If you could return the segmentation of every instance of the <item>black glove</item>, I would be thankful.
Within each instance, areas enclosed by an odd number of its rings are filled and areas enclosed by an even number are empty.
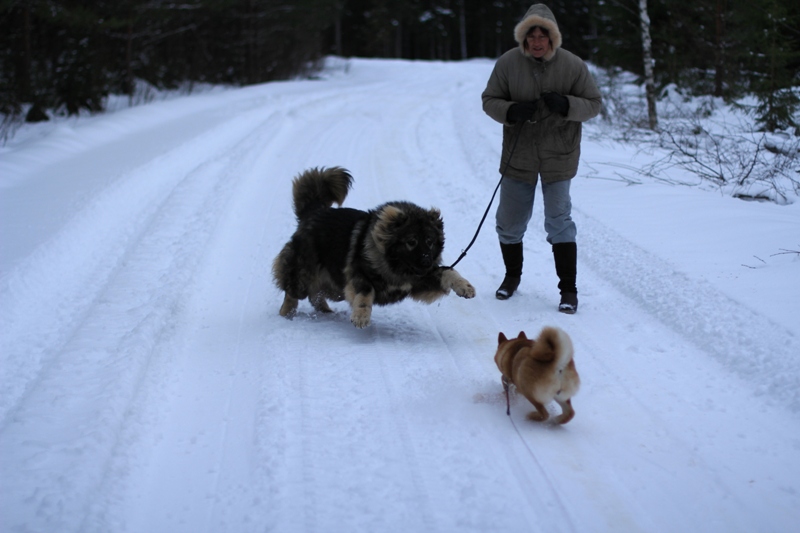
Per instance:
[[[565,117],[567,116],[569,109],[569,100],[565,96],[555,93],[550,92],[542,95],[542,98],[549,109]]]
[[[510,106],[507,112],[507,121],[510,123],[517,123],[523,121],[528,121],[532,119],[536,110],[538,101],[531,102],[515,103]]]

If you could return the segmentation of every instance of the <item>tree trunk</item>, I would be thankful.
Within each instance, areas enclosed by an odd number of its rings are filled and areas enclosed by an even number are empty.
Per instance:
[[[342,27],[343,5],[341,4],[337,4],[337,11],[335,21],[334,31],[335,51],[335,55],[341,57],[343,56],[342,35]]]
[[[648,111],[649,127],[652,130],[657,130],[658,126],[656,103],[654,71],[652,52],[652,43],[650,33],[650,21],[647,9],[647,0],[639,0],[640,23],[643,49],[643,56],[645,80],[646,95]]]
[[[32,87],[32,57],[31,36],[30,7],[28,4],[23,7],[23,51],[22,70],[20,78],[20,100],[24,102],[29,102],[33,100]]]
[[[463,60],[467,59],[467,48],[466,25],[466,20],[464,0],[459,0],[459,22],[460,44],[461,59]]]
[[[132,24],[130,21],[127,25],[126,48],[126,68],[125,85],[124,90],[127,94],[129,99],[129,105],[133,105],[134,91],[134,81],[132,61],[132,43],[133,39]]]
[[[715,75],[714,96],[721,97],[724,93],[725,65],[724,35],[725,31],[724,21],[725,23],[724,15],[727,5],[726,0],[716,0],[715,23],[716,34],[715,51]]]

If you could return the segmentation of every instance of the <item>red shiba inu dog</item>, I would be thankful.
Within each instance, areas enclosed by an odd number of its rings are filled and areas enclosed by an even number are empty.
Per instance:
[[[536,340],[529,340],[522,331],[516,339],[509,339],[501,332],[498,337],[498,346],[494,361],[502,374],[502,381],[508,395],[508,388],[512,383],[519,392],[532,403],[536,410],[529,413],[527,418],[536,421],[545,421],[550,417],[545,405],[554,400],[561,406],[562,414],[554,420],[563,425],[571,420],[575,414],[570,398],[578,392],[580,381],[573,358],[574,349],[570,337],[561,328],[551,327],[544,327]]]

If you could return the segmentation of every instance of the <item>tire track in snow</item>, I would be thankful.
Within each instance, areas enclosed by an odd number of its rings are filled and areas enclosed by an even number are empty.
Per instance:
[[[270,396],[280,397],[282,420],[272,420],[264,442],[272,456],[277,490],[274,513],[278,524],[292,524],[305,530],[323,529],[335,523],[339,528],[355,531],[384,530],[401,521],[411,530],[424,530],[425,517],[431,516],[426,499],[419,497],[419,475],[408,469],[408,448],[398,431],[398,407],[391,398],[380,365],[380,358],[393,356],[376,342],[375,332],[354,330],[343,312],[317,318],[300,313],[292,322],[275,317],[274,339],[282,379],[270,381],[277,388],[270,391]],[[317,349],[330,334],[351,339],[349,348],[341,348],[338,341],[325,351]]]
[[[515,459],[516,463],[508,469],[516,480],[522,492],[528,494],[538,494],[528,504],[535,508],[550,498],[555,498],[550,500],[551,504],[544,507],[539,514],[547,517],[550,527],[562,527],[568,530],[576,528],[575,523],[570,521],[569,517],[568,506],[560,499],[558,491],[552,480],[548,486],[552,492],[549,496],[542,483],[542,479],[549,479],[547,463],[541,461],[531,448],[529,443],[519,435],[503,433],[507,439],[517,441],[521,446]],[[489,333],[495,337],[498,330],[506,330],[509,323],[523,323],[518,329],[524,329],[531,333],[530,328],[537,329],[542,326],[553,321],[550,307],[543,307],[538,303],[526,306],[528,311],[517,315],[502,313],[494,319],[505,323]],[[450,190],[458,190],[460,180],[470,179],[474,172],[467,169],[462,170],[457,161],[447,160],[436,153],[426,153],[425,164],[431,167],[428,172],[436,176],[437,180],[450,184]],[[455,205],[460,201],[464,203],[464,207],[472,213],[463,219],[477,222],[489,198],[492,186],[496,183],[496,168],[492,167],[491,174],[484,177],[485,171],[476,175],[474,179],[485,180],[487,193],[485,198],[470,198],[466,199],[452,198],[445,202],[445,205]],[[464,139],[472,139],[468,144],[472,144],[477,132],[482,131],[482,127],[469,128],[469,121],[477,125],[479,115],[466,115],[462,113],[468,122],[464,127],[457,129],[458,133],[455,138],[461,139],[462,147],[466,145]],[[439,146],[443,139],[449,139],[454,137],[450,132],[434,133],[436,129],[429,129],[428,131],[422,130],[422,138],[429,136],[437,138]],[[484,244],[478,242],[470,257],[480,259],[481,252],[487,248]],[[528,279],[532,287],[523,288],[522,297],[527,290],[529,297],[538,280],[533,279],[529,274]],[[542,261],[540,256],[544,256],[545,263],[553,259],[546,254],[540,253],[536,249],[533,254],[538,262]],[[474,336],[475,331],[486,331],[486,323],[481,323],[480,325],[476,324],[476,329],[466,332]],[[463,265],[467,272],[475,267],[475,262],[468,259]],[[473,161],[474,146],[471,151],[465,151],[465,157],[467,161]],[[451,357],[455,358],[454,354],[458,351],[463,360],[464,350],[455,350],[448,347]],[[489,361],[493,353],[493,345],[486,350],[485,356]],[[526,436],[533,435],[536,429],[526,427]],[[481,145],[478,150],[484,152],[491,152],[489,147]],[[491,220],[482,231],[491,233]],[[491,322],[491,316],[486,316],[490,309],[484,309],[484,320],[489,319]],[[441,125],[435,125],[433,120],[430,127],[445,130]],[[451,233],[467,233],[460,227]],[[451,155],[456,149],[443,151]],[[481,187],[467,187],[467,190],[475,190]],[[489,273],[488,268],[480,268],[484,272]],[[486,158],[476,158],[484,163]],[[479,286],[479,291],[487,289]],[[472,275],[467,275],[468,279],[472,279]],[[469,168],[474,169],[474,162]],[[620,523],[625,521],[618,518]],[[541,301],[547,302],[547,298]],[[537,232],[531,231],[532,235]],[[561,520],[557,519],[560,514]],[[552,293],[556,293],[555,288]],[[515,310],[519,307],[515,305]],[[522,425],[526,425],[523,420]],[[532,313],[533,317],[528,316]],[[470,230],[474,229],[470,226]],[[449,242],[453,242],[452,238]]]
[[[591,337],[580,332],[587,313],[597,312],[592,306],[598,295],[586,280],[596,275],[614,286],[624,297],[618,310],[609,309],[618,320],[644,312],[657,322],[677,334],[676,345],[686,341],[692,345],[683,353],[694,353],[693,347],[700,348],[701,355],[708,354],[721,364],[718,371],[725,375],[731,366],[742,380],[741,386],[750,391],[755,377],[756,393],[773,405],[788,406],[796,413],[800,407],[800,361],[793,355],[800,352],[798,340],[785,329],[716,291],[707,284],[678,272],[665,261],[639,249],[576,209],[575,218],[590,218],[579,222],[579,270],[584,264],[583,284],[585,297],[584,312],[571,322],[547,310],[538,309],[540,300],[557,302],[555,284],[551,282],[552,259],[537,220],[541,220],[540,198],[537,199],[526,247],[526,271],[520,293],[529,303],[527,311],[516,307],[513,313],[501,314],[501,322],[522,324],[520,329],[528,329],[525,318],[536,328],[547,323],[563,323],[578,345],[586,346]],[[620,388],[620,395],[637,403],[639,412],[656,427],[664,425],[660,415],[650,408],[646,390],[627,391],[628,384],[640,388],[649,369],[643,368],[640,374],[627,381],[606,369],[600,381]],[[717,462],[683,448],[679,439],[675,444],[699,465],[704,465],[714,480],[708,491],[744,497],[734,488],[737,482],[720,476]],[[485,154],[483,158],[473,158],[474,152],[467,153],[471,166],[486,159],[487,148],[477,134],[483,127],[459,129],[467,145],[478,142],[476,150]],[[619,517],[627,516],[640,523],[638,527],[655,527],[646,517],[625,511],[629,504],[609,501],[610,508],[617,508]],[[595,357],[584,363],[579,353],[578,366],[594,371],[604,367],[603,360]],[[734,529],[759,523],[757,518],[740,517],[726,522]],[[614,340],[626,339],[633,343],[639,338],[645,343],[648,339],[635,331],[620,331]],[[486,257],[486,246],[479,240],[470,255],[472,259],[481,254]],[[697,385],[713,389],[718,385],[713,374]],[[585,381],[584,389],[578,399],[578,407],[592,385]],[[490,278],[498,280],[503,267],[498,259],[498,268]],[[626,352],[614,353],[607,349],[601,352],[615,359]],[[468,257],[462,265],[467,272],[475,264]],[[602,417],[607,415],[600,410],[587,414]],[[493,269],[481,266],[481,273],[491,274]],[[615,491],[597,491],[611,497]],[[680,434],[682,427],[676,425],[674,434]],[[494,145],[499,146],[499,128]],[[585,331],[605,330],[598,326]],[[762,515],[761,520],[768,522],[772,519]],[[620,492],[626,492],[628,487],[620,486]],[[701,398],[711,393],[704,389]],[[774,469],[766,463],[764,470]],[[492,233],[488,226],[482,231]],[[764,431],[775,431],[774,426]],[[746,339],[759,339],[752,343]],[[753,467],[754,478],[758,470]]]
[[[534,449],[517,427],[519,415],[516,411],[509,419],[513,432],[506,430],[501,433],[510,440],[516,438],[516,443],[509,446],[515,451],[510,456],[503,453],[509,443],[498,448],[498,439],[481,439],[482,446],[494,450],[498,457],[505,457],[507,471],[516,481],[516,492],[525,498],[525,504],[532,512],[530,523],[537,523],[536,517],[547,517],[547,523],[541,525],[539,531],[577,531],[571,520],[568,508],[554,482],[551,473],[539,459]],[[487,323],[482,323],[480,329],[457,327],[455,336],[452,332],[444,332],[435,320],[431,320],[431,326],[440,340],[443,348],[449,356],[462,384],[471,382],[475,386],[482,381],[479,377],[485,375],[485,365],[478,364],[480,356],[473,348],[465,343],[462,333],[468,331],[474,335],[475,331],[485,330]],[[484,360],[488,359],[494,369],[493,352],[487,350]],[[545,484],[534,481],[545,479]]]
[[[454,175],[461,179],[472,179],[467,169],[462,169],[463,164],[446,157],[445,153],[452,156],[452,150],[446,150],[442,153],[432,152],[426,147],[441,144],[443,139],[459,139],[450,122],[440,123],[434,116],[441,116],[442,109],[457,105],[450,100],[452,95],[436,93],[421,107],[410,101],[397,102],[397,113],[408,126],[402,130],[384,133],[386,138],[378,143],[377,156],[373,156],[370,175],[386,177],[387,171],[399,176],[408,173],[428,176],[443,183],[426,191],[426,197],[440,198],[445,209],[460,199],[458,195],[449,195],[446,199],[436,195],[447,188],[444,184],[452,183],[453,190],[458,190],[459,184],[449,176]],[[569,518],[557,492],[551,487],[550,492],[539,484],[532,483],[528,473],[532,465],[521,466],[518,460],[508,460],[504,469],[517,481],[520,493],[526,495],[525,505],[532,508],[561,509],[562,524],[555,520],[542,530],[561,530],[564,521],[569,525]],[[387,199],[392,198],[405,189],[406,180],[384,179],[380,181],[373,180],[373,195]],[[457,370],[460,376],[462,371],[456,360],[453,351],[440,330],[434,329],[442,346],[430,346],[431,351],[445,350],[453,364],[452,370]],[[517,454],[530,458],[530,448],[520,439]],[[535,478],[548,475],[541,464],[536,463],[534,456],[533,470],[539,469]],[[449,226],[454,234],[465,234],[464,224]],[[470,204],[481,204],[484,199],[469,199]],[[393,162],[387,170],[385,165],[387,158]],[[397,191],[388,195],[383,194],[386,190]],[[492,445],[498,452],[498,456],[502,456],[501,450]],[[411,442],[419,442],[420,438],[411,438]],[[526,523],[535,523],[532,516]],[[381,152],[387,152],[387,156],[381,156]],[[391,148],[391,159],[388,153]]]
[[[9,391],[0,398],[0,423],[30,383],[36,379],[36,372],[47,366],[50,355],[58,352],[58,346],[68,343],[72,332],[80,328],[81,318],[93,305],[106,279],[111,277],[129,249],[147,228],[173,191],[190,172],[195,163],[192,158],[182,156],[189,150],[222,158],[257,123],[273,125],[292,117],[301,117],[314,107],[323,105],[340,92],[335,89],[321,92],[306,89],[304,96],[278,94],[266,99],[256,96],[255,101],[264,100],[261,109],[253,109],[250,102],[241,102],[232,106],[243,106],[249,111],[194,139],[188,147],[179,147],[114,182],[92,200],[49,242],[41,246],[1,281],[0,297],[6,303],[0,310],[4,326],[0,332],[0,353],[6,354],[0,368],[0,380],[14,384],[16,390]],[[364,88],[350,99],[360,98],[368,88]],[[151,179],[157,173],[162,179]],[[54,270],[54,265],[64,265]]]
[[[575,485],[584,486],[585,494],[571,492],[564,502],[577,530],[603,523],[611,530],[628,529],[660,530],[652,518],[664,509],[636,510],[636,502],[659,501],[671,493],[673,472],[667,472],[662,465],[671,464],[673,454],[680,450],[691,465],[686,483],[695,483],[705,478],[702,469],[713,475],[720,464],[685,447],[680,439],[674,441],[668,436],[681,434],[686,428],[675,419],[668,426],[660,413],[652,409],[654,391],[644,389],[642,380],[650,372],[664,372],[648,368],[642,354],[635,354],[640,361],[632,360],[626,345],[617,347],[618,343],[636,343],[637,339],[664,338],[661,334],[625,330],[626,316],[643,330],[649,322],[638,317],[638,306],[624,296],[611,302],[603,290],[593,283],[594,273],[582,271],[588,304],[579,316],[568,317],[555,312],[554,288],[533,279],[534,273],[551,268],[552,258],[545,254],[529,254],[528,281],[518,299],[498,303],[490,293],[479,290],[478,302],[455,302],[464,313],[449,313],[447,319],[460,316],[457,327],[449,320],[438,327],[456,329],[461,334],[442,334],[443,338],[458,339],[450,350],[466,370],[474,367],[477,374],[484,363],[483,374],[492,378],[490,390],[501,391],[492,359],[498,330],[514,335],[521,329],[533,334],[544,325],[562,326],[572,335],[577,351],[576,360],[585,384],[576,400],[577,417],[567,428],[567,433],[519,420],[518,429],[524,433],[524,442],[543,452],[535,457],[545,470],[564,473],[565,464],[577,464]],[[636,448],[641,440],[620,435],[607,435],[600,430],[609,415],[615,419],[641,420],[640,426],[649,432],[643,443],[647,448]],[[599,476],[597,471],[606,469],[606,461],[592,446],[599,429],[601,433],[596,439],[626,451],[634,460],[620,471],[608,471]],[[743,497],[730,480],[717,477],[715,481],[706,486],[709,494],[728,494],[727,499]],[[721,509],[721,515],[732,515],[726,522],[736,531],[760,521]],[[542,491],[540,475],[517,478],[528,494]],[[581,506],[581,513],[575,515],[569,504],[574,498],[594,500],[596,508]],[[650,470],[652,479],[665,478],[668,483],[639,486],[642,470]],[[497,425],[498,438],[510,442],[520,439],[510,428]],[[689,491],[687,505],[703,506],[706,500]],[[520,406],[512,410],[512,415],[523,415],[530,407],[523,398]],[[523,457],[514,471],[534,471]],[[492,278],[485,266],[472,282]],[[597,305],[618,310],[613,313],[597,315]],[[693,375],[699,372],[675,360],[675,370],[685,368]],[[591,334],[597,331],[605,331],[603,346]],[[596,486],[596,479],[603,479],[614,488]],[[540,515],[553,519],[559,513],[544,510]],[[704,377],[706,387],[713,386],[713,375]],[[654,405],[670,405],[670,400],[654,400]],[[471,353],[478,364],[463,361]],[[665,515],[663,524],[677,520]],[[698,398],[714,394],[713,387]],[[483,388],[481,381],[476,379],[473,387]],[[642,339],[641,350],[645,350],[649,343]],[[494,416],[501,418],[499,402]],[[692,358],[690,349],[681,358]],[[563,486],[564,480],[556,479],[556,486]],[[566,521],[556,521],[559,527],[565,527]],[[597,395],[614,398],[611,403]],[[691,405],[677,410],[693,411]],[[606,325],[594,323],[600,319],[607,321]],[[709,424],[708,431],[712,435],[715,427]],[[686,376],[687,387],[694,383]],[[716,505],[714,497],[708,497],[711,504]],[[653,496],[663,487],[664,494]],[[662,429],[650,434],[653,427]]]
[[[605,299],[621,306],[608,309],[610,326],[590,328],[600,297],[590,285],[583,314],[568,319],[555,313],[555,284],[536,290],[545,270],[552,279],[552,258],[541,251],[542,236],[526,251],[529,268],[519,300],[493,302],[493,285],[498,275],[497,249],[480,240],[463,265],[465,276],[479,288],[479,299],[465,303],[453,295],[430,308],[413,302],[377,309],[372,330],[354,331],[342,305],[333,316],[317,317],[303,309],[293,323],[275,316],[281,301],[262,272],[285,239],[230,241],[230,231],[223,244],[208,245],[196,256],[206,267],[200,280],[195,260],[184,259],[189,281],[181,281],[171,265],[159,265],[160,283],[140,288],[150,299],[139,306],[166,310],[145,316],[139,307],[119,319],[140,328],[126,340],[129,360],[106,368],[126,372],[138,363],[140,370],[130,404],[124,406],[125,390],[96,396],[118,403],[72,460],[68,473],[77,472],[84,463],[95,469],[92,452],[107,453],[103,433],[117,433],[100,488],[47,501],[41,515],[54,520],[62,504],[77,516],[88,514],[79,531],[155,530],[192,531],[319,529],[333,524],[354,531],[435,529],[439,530],[592,529],[657,531],[660,525],[638,507],[637,493],[653,494],[643,479],[663,479],[666,451],[625,448],[637,437],[624,432],[641,428],[657,437],[666,419],[678,434],[685,427],[649,408],[646,398],[647,372],[616,372],[611,358],[631,355],[621,341],[645,344],[647,330],[626,330],[614,321],[637,322],[640,305],[626,295]],[[375,170],[354,191],[352,206],[367,208],[387,199],[385,191],[436,200],[447,213],[448,247],[468,240],[488,198],[464,197],[458,187],[485,179],[488,191],[496,183],[464,148],[444,148],[444,154],[425,151],[425,145],[438,146],[437,136],[454,138],[451,121],[431,118],[449,105],[438,101],[417,109],[410,98],[397,114],[370,107],[370,86],[336,100],[345,109],[357,109],[337,131],[328,128],[343,111],[331,109],[325,99],[287,98],[276,138],[263,139],[269,171],[290,177],[325,157],[358,160],[355,170]],[[577,363],[585,378],[576,419],[564,430],[520,423],[517,436],[500,406],[470,403],[469,392],[500,389],[492,358],[497,330],[538,328],[546,322],[567,325],[581,351]],[[266,219],[288,236],[292,218],[289,204],[265,208],[286,214],[281,220],[253,209],[212,206],[240,218],[245,232]],[[97,315],[115,308],[111,289],[99,305],[64,344],[74,348],[79,339],[110,337]],[[141,228],[140,248],[126,247],[127,259],[146,266],[143,246],[168,216]],[[677,438],[676,451],[712,470],[726,461],[688,452]],[[122,291],[121,279],[136,279],[130,263],[121,266],[107,286]],[[614,271],[599,239],[596,249],[601,267],[586,280]],[[198,301],[185,302],[192,283],[210,285]],[[602,453],[631,453],[618,472]],[[338,139],[331,131],[347,132],[354,120],[365,125],[358,135]],[[231,188],[236,186],[235,159],[220,162],[220,172],[231,171]],[[682,490],[665,491],[656,498],[643,497],[644,503],[658,503]],[[236,247],[255,243],[265,243],[252,257]],[[59,350],[41,366],[53,373]],[[608,421],[624,412],[641,422]],[[29,434],[36,447],[51,437]],[[470,118],[457,131],[469,139]],[[650,468],[656,473],[646,477],[629,470]],[[542,468],[554,476],[550,486],[541,477]],[[601,342],[588,336],[598,331],[609,333]],[[772,453],[784,453],[788,445],[777,443]],[[225,358],[235,345],[236,365]],[[193,222],[214,225],[214,215]],[[450,310],[441,318],[436,310],[439,305]],[[44,451],[34,459],[43,463],[49,459]],[[572,494],[559,494],[561,487],[575,488]],[[155,297],[164,285],[171,294]],[[717,469],[723,486],[730,479]],[[475,149],[480,154],[500,145]],[[652,324],[648,313],[639,322]],[[667,516],[665,525],[680,523]],[[170,456],[177,449],[187,457]]]
[[[269,193],[270,180],[264,180],[264,171],[272,167],[266,163],[283,151],[284,131],[293,120],[281,117],[281,122],[255,134],[243,146],[242,153],[233,153],[227,174],[238,176],[234,199],[224,201],[225,218],[217,227],[189,293],[193,296],[181,318],[170,349],[178,352],[170,371],[175,377],[159,391],[160,402],[142,405],[141,410],[150,412],[151,426],[130,431],[144,435],[163,434],[156,443],[137,443],[117,460],[144,464],[136,474],[109,479],[103,493],[113,490],[117,498],[109,498],[103,514],[141,531],[169,526],[174,531],[223,531],[240,519],[260,530],[275,521],[271,497],[276,493],[274,449],[262,445],[274,438],[262,429],[280,408],[275,399],[263,394],[262,383],[269,382],[262,351],[272,337],[259,333],[263,324],[252,320],[261,314],[264,298],[252,298],[269,287],[269,232],[274,229],[276,195]],[[117,505],[129,487],[146,488],[148,513],[126,516],[128,509]],[[205,499],[204,513],[181,519],[174,509],[195,507],[198,499]],[[162,484],[152,485],[152,478],[162,479]],[[208,428],[220,428],[219,434],[209,432]],[[175,450],[183,450],[183,456],[175,456]],[[231,324],[227,317],[239,317]],[[171,413],[165,419],[161,412]]]
[[[108,187],[81,211],[49,242],[39,248],[17,268],[3,279],[0,297],[6,304],[0,309],[4,326],[0,334],[0,353],[5,354],[0,370],[0,380],[14,387],[0,396],[0,424],[28,390],[36,385],[37,375],[81,328],[86,316],[101,297],[104,287],[125,264],[126,256],[168,205],[170,197],[192,173],[203,167],[185,154],[192,152],[208,154],[207,159],[230,157],[236,143],[243,142],[257,124],[276,130],[275,126],[293,112],[327,101],[336,91],[321,93],[313,93],[305,99],[296,99],[276,113],[273,101],[260,110],[251,111],[251,116],[235,119],[212,132],[201,136],[190,144],[156,159]],[[52,265],[63,265],[55,270]],[[152,179],[156,173],[161,179]]]
[[[714,508],[705,498],[687,493],[676,495],[671,492],[677,475],[684,479],[677,484],[696,485],[694,477],[698,471],[713,472],[711,465],[681,439],[681,425],[670,419],[670,412],[660,412],[654,405],[670,405],[668,400],[654,401],[657,394],[672,395],[671,391],[643,391],[641,381],[632,379],[642,364],[655,373],[663,373],[655,357],[649,366],[627,350],[618,348],[614,343],[602,342],[585,333],[583,323],[571,328],[577,354],[582,354],[579,368],[594,381],[583,392],[584,415],[598,417],[603,411],[614,418],[642,422],[632,424],[633,434],[608,436],[609,444],[614,442],[630,456],[638,471],[646,471],[650,483],[633,482],[638,476],[628,464],[615,470],[604,469],[603,479],[611,491],[599,486],[595,489],[618,515],[637,527],[657,531],[668,519],[673,527],[677,527],[678,518],[662,507],[652,508],[649,503],[671,497],[680,508],[722,515],[729,525],[726,531],[740,530],[741,525],[749,522],[746,516],[736,516],[735,511]],[[622,324],[614,324],[610,316],[600,314],[592,317],[593,325],[586,329],[607,331],[610,337],[621,339]],[[692,467],[688,473],[677,473],[667,469],[668,459],[682,458]],[[595,455],[584,443],[570,442],[569,451],[592,462],[589,454]],[[713,486],[704,486],[704,493],[719,491],[728,493],[726,498],[736,500],[737,496],[718,479],[714,479]],[[628,509],[638,500],[646,512],[633,516]],[[641,319],[640,328],[648,328],[646,320]],[[691,529],[692,523],[684,523],[681,529]],[[628,334],[628,341],[635,342],[634,335]],[[691,388],[690,377],[686,375],[687,385]],[[700,475],[699,479],[708,480],[708,475]]]
[[[252,387],[247,387],[249,379],[240,379],[236,376],[230,376],[224,396],[223,423],[217,446],[221,455],[226,453],[231,440],[238,441],[242,434],[241,427],[236,424],[238,409],[244,409],[246,413],[248,405],[253,406],[253,394],[242,394],[242,390],[252,390]],[[231,360],[226,360],[226,364],[236,369],[247,368],[240,373],[249,378],[249,373],[254,371],[252,362],[245,362],[246,357],[245,348],[247,335],[246,324],[247,320],[246,315],[250,302],[250,297],[256,277],[252,269],[246,282],[247,288],[239,306]],[[220,460],[218,467],[213,474],[209,494],[220,495],[229,493],[229,488],[221,478],[226,465],[226,461]],[[217,515],[224,515],[227,506],[220,505],[220,500],[216,499],[206,510],[206,524],[218,524]],[[248,401],[242,402],[236,401],[242,397],[246,397]],[[223,530],[229,529],[222,524],[218,529]],[[259,242],[263,242],[264,228]]]
[[[194,151],[210,154],[209,158],[222,157],[240,139],[242,122],[247,129],[249,121],[268,122],[272,111],[267,116],[237,120],[211,134],[204,135],[190,145],[156,160],[109,187],[85,208],[48,243],[42,246],[5,279],[0,296],[5,303],[2,309],[3,326],[0,347],[4,356],[4,364],[0,365],[2,381],[14,384],[14,390],[6,391],[0,410],[1,422],[30,386],[34,386],[38,372],[47,367],[54,356],[71,340],[95,305],[102,300],[101,294],[110,279],[125,268],[126,257],[170,205],[170,198],[192,172],[202,172],[202,165],[186,155]]]
[[[680,520],[661,507],[653,507],[651,503],[669,497],[686,507],[698,510],[693,516],[713,508],[730,531],[746,531],[775,519],[767,514],[740,514],[747,505],[722,505],[719,501],[746,502],[753,489],[746,481],[732,475],[724,460],[714,452],[723,445],[729,453],[738,448],[753,464],[750,482],[762,471],[774,471],[772,453],[753,453],[739,435],[722,421],[740,406],[741,424],[790,437],[776,445],[775,457],[792,454],[791,429],[782,430],[772,419],[761,420],[747,399],[748,381],[737,382],[725,364],[704,356],[708,353],[676,331],[674,341],[664,346],[660,341],[671,336],[659,330],[671,328],[627,296],[606,285],[606,280],[590,266],[580,272],[585,300],[579,315],[570,317],[558,314],[553,306],[526,319],[534,330],[548,323],[566,328],[576,347],[576,361],[584,383],[575,401],[576,419],[568,425],[584,434],[582,439],[542,443],[546,464],[563,456],[570,457],[583,469],[591,469],[590,476],[575,472],[589,499],[595,501],[598,512],[585,507],[582,516],[574,517],[578,524],[607,523],[608,528],[659,530],[659,523],[677,524]],[[495,306],[502,318],[501,308],[509,310],[507,321],[525,323],[523,307],[535,308],[534,301],[552,299],[553,288],[536,283],[526,287],[523,303],[508,301]],[[594,439],[604,443],[602,450],[613,449],[631,459],[609,471],[603,458],[593,447]],[[529,270],[550,269],[551,257],[542,256],[529,263]],[[632,434],[609,434],[603,421],[612,417],[614,427],[630,428]],[[688,441],[706,441],[706,447],[690,448],[681,437],[686,430],[694,432]],[[664,469],[677,462],[687,467],[676,471]],[[702,486],[702,490],[682,491],[681,486]],[[664,412],[653,406],[669,406]],[[604,332],[601,338],[595,337],[598,331]],[[789,484],[788,479],[774,482]],[[738,383],[734,391],[730,383]]]
[[[416,495],[417,502],[417,508],[421,510],[421,530],[428,531],[439,531],[442,527],[436,527],[435,514],[431,508],[431,498],[429,486],[426,481],[430,476],[424,475],[413,446],[408,422],[402,410],[397,407],[402,404],[397,388],[391,378],[394,373],[388,368],[386,358],[392,357],[392,350],[382,349],[375,354],[379,369],[381,380],[387,392],[389,412],[394,413],[394,424],[399,437],[402,455],[405,459],[405,465],[409,470],[409,476]],[[380,341],[382,336],[380,331],[377,327],[376,341]]]
[[[304,435],[314,435],[314,419],[316,410],[306,405],[307,401],[305,398],[314,396],[315,387],[309,387],[305,380],[316,373],[305,367],[295,372],[298,380],[296,387],[300,387],[300,383],[303,383],[300,395],[296,390],[289,393],[298,398],[298,402],[303,410],[303,414],[299,416],[302,429],[298,428],[297,433]],[[318,446],[311,441],[306,440],[301,443],[300,448],[306,447],[307,453],[302,453],[297,457],[290,459],[290,463],[294,464],[294,469],[303,472],[301,478],[305,480],[304,487],[313,487],[319,485],[320,480],[313,477],[313,473],[318,471],[320,466],[324,467],[328,465],[327,460],[323,460],[320,464]],[[327,153],[335,153],[340,149],[349,154],[362,143],[357,139],[333,135],[323,128],[326,133],[321,138],[321,145],[314,145],[314,153],[322,154]],[[307,512],[298,513],[302,516],[309,515],[307,520],[316,521],[313,510],[316,506],[315,502],[321,501],[313,493],[303,492],[299,497],[288,499],[304,501],[303,507],[312,509]],[[329,119],[322,114],[317,113],[312,106],[306,106],[301,113],[305,117],[313,116],[315,122],[311,124],[306,124],[306,128],[315,129],[314,124]],[[303,166],[292,167],[290,162],[284,159],[281,163],[282,168],[287,169],[291,168],[291,174],[295,173]],[[355,104],[362,98],[359,94],[350,99],[346,98],[342,105],[346,105],[351,101]],[[270,437],[266,434],[263,438],[267,441],[277,438],[280,443],[281,436]],[[297,485],[291,477],[286,481],[289,486]],[[371,126],[380,127],[380,121],[370,121]],[[292,139],[292,134],[284,135],[285,139]],[[288,447],[292,449],[298,449],[297,444]],[[276,459],[269,461],[274,465],[278,463]],[[293,426],[299,422],[288,422]],[[336,374],[333,370],[326,374]],[[286,349],[294,350],[294,346]],[[280,477],[280,473],[273,473],[276,475]],[[272,305],[278,305],[277,301]],[[337,328],[343,325],[337,324]],[[371,117],[367,116],[368,122]]]
[[[754,391],[768,402],[785,406],[795,413],[800,413],[800,360],[796,356],[800,351],[800,341],[781,326],[724,295],[702,280],[693,280],[664,260],[649,253],[611,231],[598,221],[578,210],[581,229],[580,253],[582,261],[601,277],[655,318],[735,372],[747,382],[756,387]],[[618,275],[620,266],[626,271],[626,275]]]
[[[135,397],[157,347],[170,332],[175,315],[179,312],[183,290],[191,278],[196,260],[237,181],[233,172],[224,172],[225,167],[236,169],[229,161],[238,161],[239,169],[248,162],[256,139],[245,137],[244,141],[230,150],[220,159],[211,159],[197,166],[177,183],[137,228],[137,235],[125,243],[120,258],[108,275],[103,276],[85,316],[71,326],[62,347],[50,347],[47,364],[27,389],[0,433],[3,460],[28,465],[29,477],[18,480],[12,507],[21,512],[34,506],[41,523],[63,531],[76,530],[83,517],[80,503],[99,485],[110,461],[131,401]],[[44,406],[58,405],[59,419],[49,422],[50,434],[34,445],[25,427],[53,416]],[[46,455],[49,461],[62,461],[70,475],[52,476],[43,464],[34,466],[38,455]],[[83,384],[80,396],[63,387],[64,383],[71,385]],[[79,458],[85,454],[94,457],[90,466]],[[269,125],[261,120],[262,135],[268,135]],[[89,433],[83,433],[85,427],[100,427]],[[74,378],[65,381],[64,374]],[[71,511],[62,514],[61,507]]]

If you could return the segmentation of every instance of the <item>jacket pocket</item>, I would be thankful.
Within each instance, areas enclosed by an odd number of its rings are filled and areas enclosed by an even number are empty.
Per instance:
[[[560,154],[569,154],[579,147],[581,136],[581,125],[577,122],[560,119],[558,122],[555,122],[547,128],[543,137],[542,148],[551,153]]]

